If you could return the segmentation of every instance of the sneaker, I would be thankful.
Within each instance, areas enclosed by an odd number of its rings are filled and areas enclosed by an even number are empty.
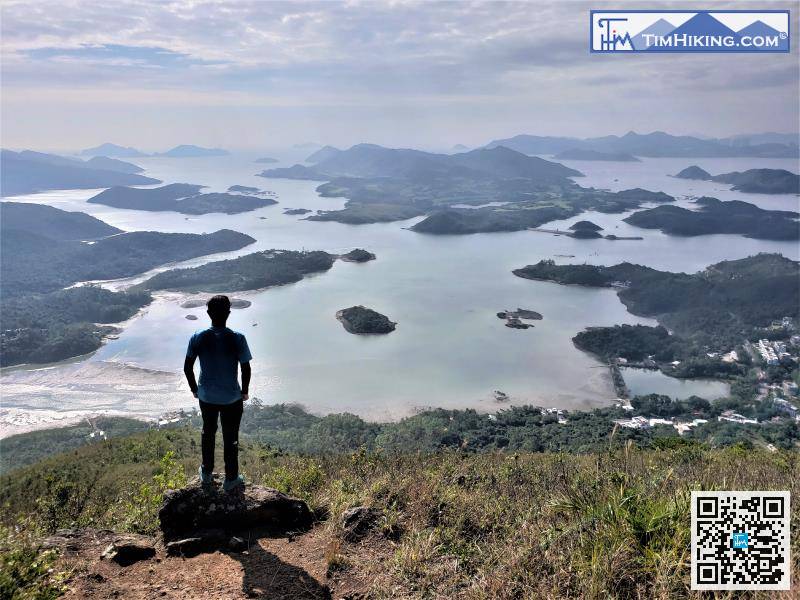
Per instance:
[[[200,465],[198,472],[201,484],[205,486],[213,485],[213,476],[209,474],[205,474],[204,470]]]
[[[226,492],[231,492],[236,490],[241,487],[242,489],[245,483],[242,475],[240,475],[235,479],[230,481],[226,479],[223,485],[223,490]]]

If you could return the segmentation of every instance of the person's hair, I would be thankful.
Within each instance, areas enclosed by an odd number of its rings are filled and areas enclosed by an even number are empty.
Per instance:
[[[225,318],[230,313],[231,303],[229,298],[224,295],[214,295],[207,303],[207,310],[212,320],[218,318]]]

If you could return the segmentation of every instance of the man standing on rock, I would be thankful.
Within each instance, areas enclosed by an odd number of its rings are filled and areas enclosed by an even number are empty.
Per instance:
[[[184,365],[184,373],[194,396],[198,398],[203,421],[202,436],[202,464],[199,470],[201,482],[207,485],[214,483],[212,476],[214,464],[215,438],[218,416],[221,422],[224,450],[225,476],[224,491],[232,491],[244,485],[244,479],[238,472],[238,433],[243,410],[243,401],[247,400],[251,373],[250,363],[251,356],[245,336],[226,327],[226,322],[230,314],[231,303],[226,295],[216,295],[207,302],[207,311],[213,326],[197,333],[190,338]],[[195,378],[194,363],[198,357],[200,361],[200,373],[199,386]],[[241,364],[242,383],[239,387],[237,368]]]

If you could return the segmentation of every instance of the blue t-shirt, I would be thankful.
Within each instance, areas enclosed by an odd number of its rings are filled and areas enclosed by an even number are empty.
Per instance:
[[[252,359],[245,336],[226,327],[211,327],[196,333],[190,338],[187,351],[187,358],[199,358],[201,370],[198,385],[198,399],[213,404],[231,404],[241,399],[242,395],[238,379],[238,364],[248,362]]]

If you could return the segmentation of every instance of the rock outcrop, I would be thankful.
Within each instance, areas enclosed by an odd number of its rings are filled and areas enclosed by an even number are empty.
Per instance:
[[[167,491],[159,513],[159,520],[165,543],[184,541],[183,546],[202,546],[207,543],[217,543],[230,540],[230,533],[249,528],[261,528],[275,533],[308,529],[314,520],[312,513],[304,501],[288,496],[274,489],[249,484],[236,492],[226,493],[216,486],[202,486],[196,478],[192,483],[182,489]]]

